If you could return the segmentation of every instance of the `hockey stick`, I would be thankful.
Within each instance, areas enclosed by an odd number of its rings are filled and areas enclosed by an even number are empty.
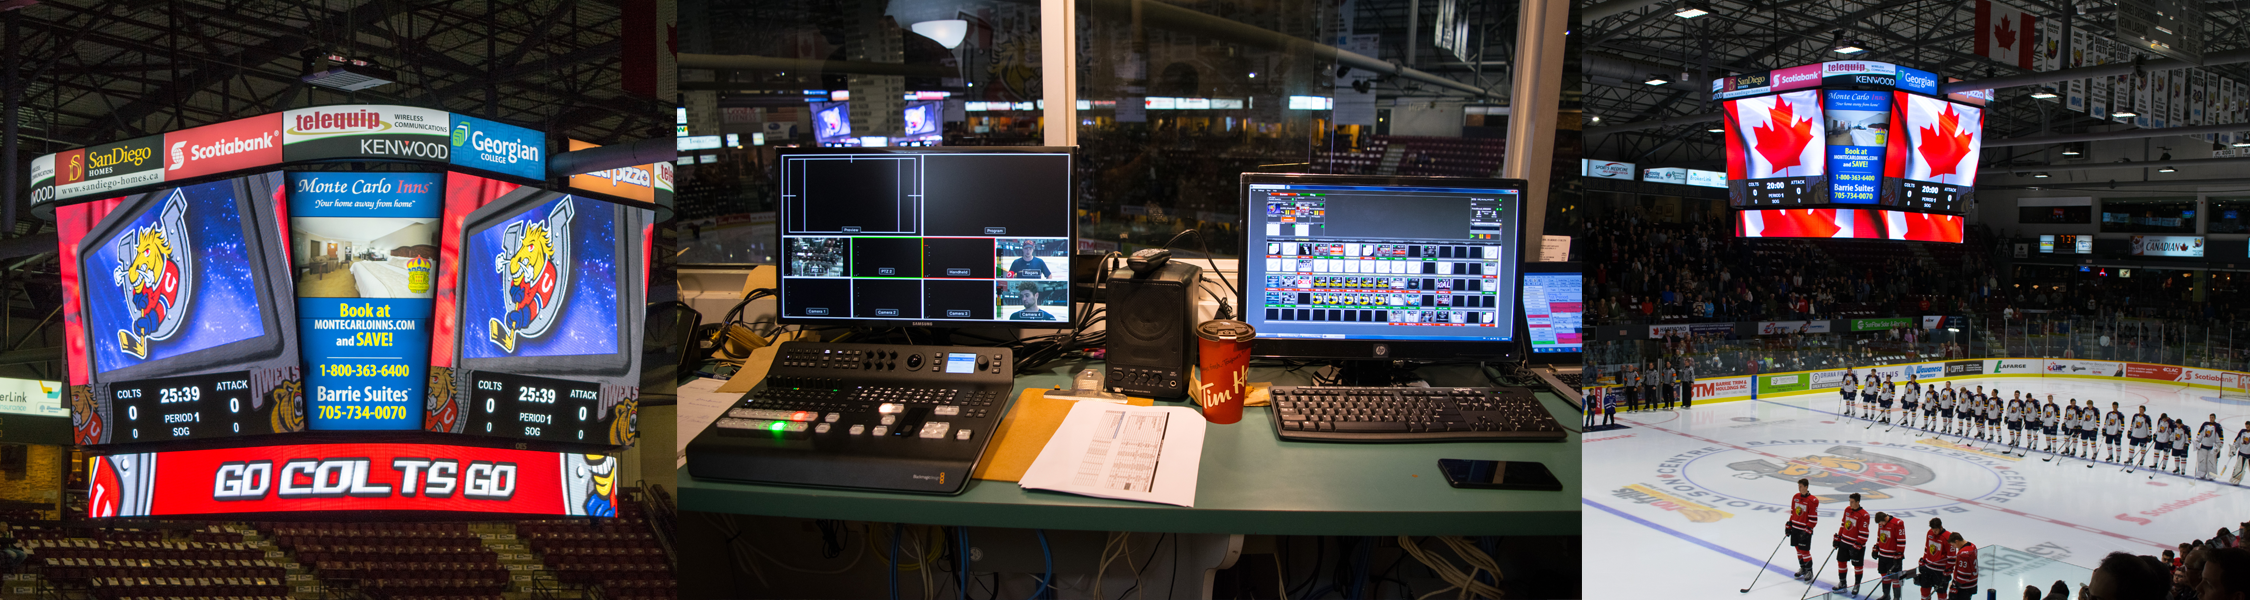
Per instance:
[[[1817,584],[1827,562],[1834,557],[1838,549],[1833,543],[1830,552],[1812,572],[1808,574],[1806,591],[1801,595],[1800,600],[1810,597],[1810,593]]]
[[[1755,584],[1755,583],[1769,567],[1773,556],[1777,555],[1779,548],[1789,540],[1789,536],[1786,533],[1784,537],[1777,545],[1766,560],[1761,566],[1754,578],[1749,587],[1742,588],[1738,593],[1747,593]]]

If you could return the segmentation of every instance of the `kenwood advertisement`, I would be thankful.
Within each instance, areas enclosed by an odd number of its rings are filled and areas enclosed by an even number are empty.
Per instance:
[[[349,443],[141,453],[90,457],[88,517],[97,518],[269,513],[332,513],[377,511],[422,511],[580,517],[615,517],[619,464],[614,456],[419,444]]]
[[[451,147],[448,141],[452,115],[440,110],[384,105],[344,105],[290,110],[283,113],[283,157],[288,162],[351,158],[390,158],[447,162]]]

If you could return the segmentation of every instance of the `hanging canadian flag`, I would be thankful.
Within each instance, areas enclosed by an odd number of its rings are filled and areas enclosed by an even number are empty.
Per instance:
[[[1990,0],[1977,0],[1975,7],[1975,53],[2003,63],[2029,70],[2034,68],[2038,54],[2036,47],[2037,17],[2013,6]]]

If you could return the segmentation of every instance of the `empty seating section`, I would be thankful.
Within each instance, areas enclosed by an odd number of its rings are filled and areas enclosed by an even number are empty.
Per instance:
[[[539,554],[546,565],[561,582],[600,587],[604,598],[612,600],[668,600],[676,597],[676,586],[670,558],[652,532],[638,503],[621,503],[620,518],[596,525],[583,521],[526,521],[517,524],[519,539],[525,540],[527,548]]]
[[[1314,171],[1344,174],[1383,174],[1386,154],[1396,149],[1399,155],[1390,174],[1413,176],[1440,176],[1493,177],[1499,171],[1504,153],[1505,139],[1378,135],[1369,137],[1367,144],[1357,150],[1315,148],[1310,155]]]
[[[56,589],[79,590],[94,600],[127,600],[139,598],[286,598],[289,594],[285,568],[268,560],[264,551],[243,542],[241,534],[212,530],[185,532],[184,536],[169,535],[164,531],[107,530],[79,527],[23,528],[15,531],[46,583]]]
[[[500,565],[498,553],[484,545],[483,539],[464,523],[271,523],[265,529],[279,547],[295,552],[299,562],[316,570],[323,582],[353,581],[371,597],[389,599],[420,597],[471,597],[497,599],[510,588],[509,572]]]

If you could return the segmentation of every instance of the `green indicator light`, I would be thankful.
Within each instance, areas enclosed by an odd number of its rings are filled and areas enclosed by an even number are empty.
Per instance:
[[[785,423],[779,422],[775,422],[768,428],[774,431],[782,431],[785,427]]]

